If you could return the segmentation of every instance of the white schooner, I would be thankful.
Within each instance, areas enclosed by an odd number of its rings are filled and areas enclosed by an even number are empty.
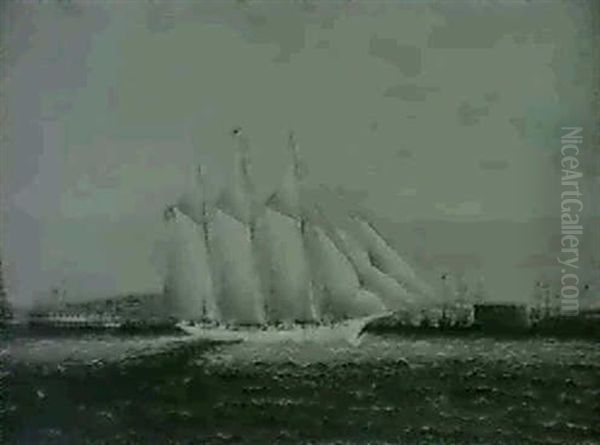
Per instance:
[[[168,270],[165,286],[173,316],[181,320],[180,327],[190,333],[200,334],[233,332],[242,337],[251,331],[285,332],[288,337],[293,330],[302,330],[304,339],[309,329],[330,333],[340,326],[359,331],[367,320],[399,310],[411,310],[428,305],[436,299],[434,293],[368,221],[355,216],[350,217],[354,230],[344,230],[307,216],[303,200],[303,171],[297,143],[292,133],[289,140],[290,165],[279,188],[264,203],[257,200],[252,182],[249,144],[239,128],[233,132],[238,145],[236,153],[232,181],[222,192],[214,205],[209,205],[205,193],[206,171],[199,166],[193,190],[182,197],[176,205],[166,208],[165,217],[169,233]]]

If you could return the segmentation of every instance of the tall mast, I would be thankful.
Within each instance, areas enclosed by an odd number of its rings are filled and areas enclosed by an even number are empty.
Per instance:
[[[240,127],[235,127],[232,132],[233,138],[237,145],[235,154],[234,165],[234,175],[232,184],[226,194],[225,198],[229,200],[228,204],[233,215],[245,224],[249,226],[252,234],[254,230],[254,189],[251,177],[251,168],[249,142]]]
[[[206,171],[205,167],[200,163],[197,168],[197,181],[200,188],[202,200],[201,205],[201,215],[202,221],[201,225],[203,230],[204,240],[205,240],[206,248],[209,249],[208,224],[208,215],[206,199]]]
[[[292,197],[297,200],[294,204],[298,207],[294,210],[296,214],[295,216],[300,220],[301,228],[302,232],[304,232],[305,220],[302,210],[300,184],[303,178],[303,172],[300,154],[299,144],[298,143],[294,132],[293,130],[289,132],[288,145],[291,152],[292,162],[292,176],[293,186],[292,193],[296,195]]]
[[[304,220],[302,213],[300,184],[303,176],[303,170],[299,152],[299,147],[293,131],[290,131],[288,138],[288,149],[290,153],[291,161],[290,166],[284,175],[283,180],[278,190],[272,193],[267,200],[267,205],[277,210],[282,213],[299,220],[302,227]]]
[[[224,321],[257,324],[264,322],[264,314],[260,281],[257,275],[254,244],[255,220],[253,188],[250,176],[249,143],[238,126],[232,132],[232,136],[237,146],[234,162],[234,170],[232,179],[226,186],[218,200],[214,216],[211,215],[211,241],[213,245],[212,254],[216,274],[220,283],[219,298],[221,305],[221,315]]]
[[[208,232],[208,222],[206,205],[205,186],[205,171],[203,165],[199,164],[197,168],[197,178],[198,184],[200,188],[201,198],[201,226],[203,234],[203,238],[205,243],[205,248],[207,252],[209,251]],[[206,298],[202,298],[202,306],[201,310],[202,316],[205,320],[207,317],[207,309]]]
[[[253,192],[253,185],[251,179],[251,172],[250,151],[248,138],[242,133],[241,127],[236,127],[232,132],[234,139],[237,143],[237,151],[236,168],[239,168],[240,184],[243,188],[243,189],[249,193]]]

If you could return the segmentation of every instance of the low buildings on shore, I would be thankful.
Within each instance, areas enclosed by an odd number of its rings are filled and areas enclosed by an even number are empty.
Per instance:
[[[80,303],[62,302],[53,305],[49,304],[39,306],[30,311],[28,318],[28,324],[35,327],[60,328],[81,328],[85,329],[104,328],[108,329],[139,328],[173,326],[176,321],[169,317],[164,294],[134,294]]]

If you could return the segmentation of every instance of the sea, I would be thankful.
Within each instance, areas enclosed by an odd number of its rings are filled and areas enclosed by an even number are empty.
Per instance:
[[[358,341],[340,338],[284,337],[252,336],[242,341],[205,339],[201,336],[80,334],[63,336],[22,333],[2,336],[2,444],[534,444],[600,444],[600,349],[596,341],[541,338],[508,338],[362,334]]]

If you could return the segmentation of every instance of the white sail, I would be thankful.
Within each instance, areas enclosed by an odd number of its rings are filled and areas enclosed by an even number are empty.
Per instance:
[[[310,274],[303,240],[300,199],[300,179],[298,147],[291,133],[289,146],[292,156],[292,161],[279,190],[270,197],[257,229],[257,235],[260,241],[259,247],[262,260],[267,262],[265,280],[267,313],[269,321],[316,321],[316,315],[311,288]]]
[[[301,167],[297,147],[292,136],[290,146],[293,160],[278,191],[270,197],[266,204],[257,204],[253,191],[247,141],[237,130],[234,134],[238,141],[232,180],[215,205],[208,207],[205,193],[203,170],[199,169],[196,183],[175,207],[169,209],[168,218],[171,235],[170,267],[166,288],[173,297],[174,315],[184,319],[210,319],[236,324],[262,324],[267,321],[302,322],[328,319],[332,321],[381,314],[387,311],[410,308],[428,290],[410,267],[367,222],[357,219],[360,243],[356,243],[349,235],[323,221],[327,231],[306,220],[301,200]]]
[[[268,199],[268,205],[282,213],[294,218],[300,219],[302,217],[301,200],[301,191],[302,165],[299,154],[299,147],[296,141],[293,133],[290,133],[288,144],[292,160],[289,167],[285,173],[279,189]]]
[[[253,252],[253,246],[249,227],[234,217],[217,208],[213,219],[212,255],[219,292],[219,307],[222,319],[228,323],[251,324],[261,324],[265,321],[262,295]]]
[[[198,270],[199,278],[203,280],[206,284],[206,292],[201,296],[204,307],[204,314],[205,318],[218,322],[220,318],[212,276],[212,263],[209,257],[209,249],[210,245],[209,240],[212,226],[211,213],[207,200],[205,189],[206,179],[205,181],[206,172],[202,165],[199,165],[197,169],[194,184],[180,199],[177,207],[198,225],[198,229],[201,235],[200,246],[201,255],[198,260]]]
[[[238,149],[235,160],[233,181],[223,194],[217,205],[212,222],[211,251],[219,297],[218,302],[222,319],[230,323],[251,324],[264,324],[264,301],[254,255],[253,233],[254,223],[252,188],[249,171],[250,167],[247,142],[237,129],[233,134],[238,140]]]
[[[167,282],[166,286],[169,294],[172,299],[171,304],[175,315],[185,319],[200,319],[206,317],[206,301],[212,299],[212,282],[208,265],[203,235],[198,225],[176,207],[172,207],[167,210],[166,215],[170,241]]]
[[[266,299],[266,305],[269,321],[314,321],[316,317],[311,290],[310,273],[304,247],[304,242],[301,230],[301,222],[277,211],[267,208],[262,218],[259,231],[264,242],[260,242],[261,253],[268,264],[268,293]]]
[[[197,167],[193,183],[187,189],[178,202],[177,206],[182,212],[186,214],[198,224],[202,224],[206,222],[210,219],[210,208],[206,194],[206,171],[203,165],[199,164]]]
[[[363,312],[368,308],[371,313],[362,315],[371,315],[375,313],[383,312],[386,308],[380,303],[374,305],[372,301],[377,301],[377,297],[361,289],[360,282],[350,261],[339,251],[334,243],[321,228],[312,225],[306,232],[307,244],[315,280],[318,287],[318,305],[321,313],[329,315],[332,319],[336,320],[355,317],[359,313]]]
[[[379,296],[388,310],[393,310],[406,309],[415,305],[415,297],[408,292],[406,288],[393,278],[387,275],[372,265],[369,259],[368,253],[346,232],[340,229],[336,229],[337,238],[340,242],[341,249],[348,257],[353,264],[357,272],[364,287]]]
[[[366,289],[360,288],[354,295],[350,306],[349,317],[354,318],[366,317],[372,315],[385,313],[387,309],[386,306],[377,294]]]
[[[240,130],[236,129],[233,136],[237,139],[238,145],[234,158],[233,176],[229,185],[222,193],[217,206],[246,225],[252,225],[255,214],[255,206],[253,193],[254,189],[250,176],[250,169],[249,148],[247,139],[242,135]]]
[[[354,217],[358,231],[358,234],[362,242],[370,257],[371,262],[375,262],[376,267],[386,274],[392,277],[409,290],[419,294],[428,299],[432,298],[434,294],[433,290],[417,276],[413,269],[387,242],[369,223],[361,219]]]

